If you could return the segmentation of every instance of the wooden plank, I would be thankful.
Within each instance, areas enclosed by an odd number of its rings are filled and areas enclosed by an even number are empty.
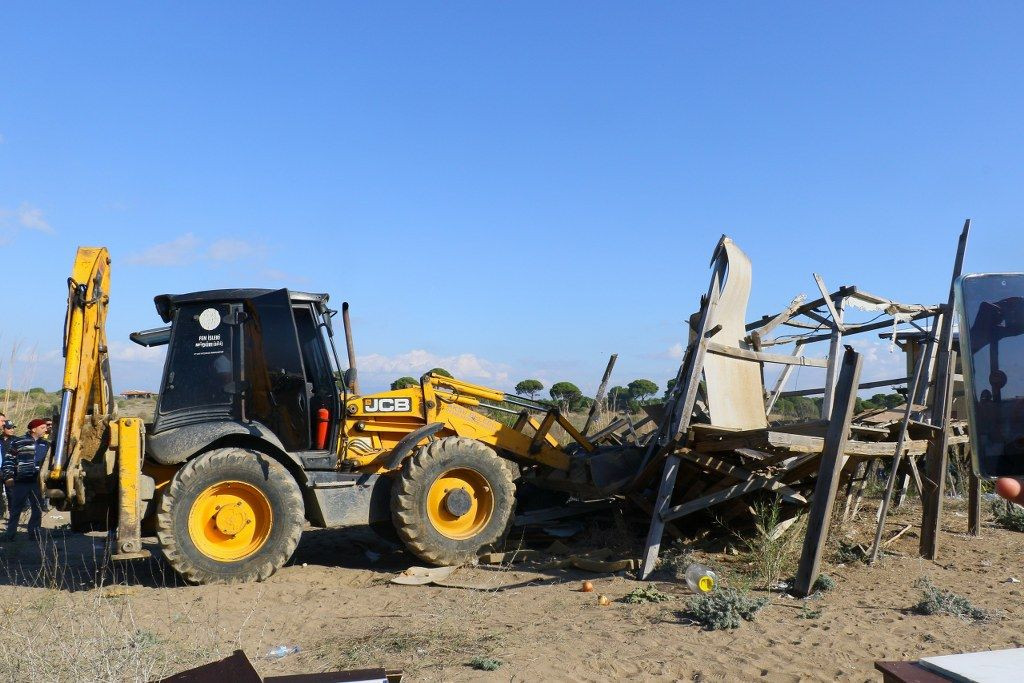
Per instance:
[[[825,368],[828,364],[827,359],[760,352],[728,346],[710,341],[707,345],[707,352],[730,357],[757,362],[766,362],[787,365],[794,365]]]
[[[639,574],[641,580],[647,579],[656,566],[665,524],[668,520],[664,518],[663,512],[668,505],[678,472],[680,457],[674,454],[667,457],[662,474],[661,482],[655,504],[651,510],[651,523],[645,545],[645,550]]]
[[[777,315],[767,320],[763,325],[759,325],[752,334],[756,334],[762,337],[771,333],[775,328],[791,319],[806,299],[806,295],[800,294],[794,298],[786,309]],[[747,331],[752,330],[748,324]]]
[[[859,381],[862,359],[851,347],[847,347],[839,367],[839,379],[836,386],[835,407],[831,415],[829,432],[825,439],[826,447],[822,455],[808,520],[808,528],[794,585],[795,594],[807,597],[812,591],[812,587],[819,574],[821,559],[830,526],[830,521],[840,475],[845,461],[843,455],[856,399],[856,387]]]
[[[821,453],[825,447],[825,440],[821,437],[760,430],[758,434],[742,433],[719,440],[709,440],[697,441],[694,445],[694,451],[705,453],[731,451],[740,448],[749,448],[757,450],[784,450],[794,453]],[[891,442],[847,440],[845,444],[845,455],[856,457],[884,457],[893,455],[895,444]],[[903,445],[902,451],[906,454],[919,455],[926,453],[928,441],[922,440],[907,440]]]
[[[909,378],[904,377],[890,379],[873,381],[859,384],[858,389],[866,389],[907,383]],[[823,394],[826,389],[822,388],[818,388],[786,391],[780,395],[784,397],[805,396]]]
[[[611,354],[605,370],[596,395],[581,433],[585,436],[588,432],[591,426],[596,414],[604,399],[607,387],[612,371],[617,359],[617,354]]]
[[[662,519],[666,522],[680,518],[745,494],[764,489],[776,491],[786,487],[778,478],[771,479],[755,476],[740,484],[707,495],[692,501],[672,507],[662,513]],[[816,458],[818,454],[811,454],[798,459],[793,465],[794,467]]]
[[[725,475],[733,479],[748,480],[756,475],[742,468],[722,461],[716,458],[691,452],[684,456],[685,459],[704,469]],[[800,494],[785,485],[777,490],[780,495],[790,503],[799,504],[806,504],[807,500]]]

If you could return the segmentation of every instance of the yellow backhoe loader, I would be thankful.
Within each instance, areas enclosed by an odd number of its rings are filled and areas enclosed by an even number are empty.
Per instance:
[[[587,497],[608,497],[633,479],[642,454],[636,445],[597,445],[580,433],[559,411],[521,397],[436,374],[424,375],[418,387],[360,395],[347,304],[342,306],[349,369],[340,372],[328,295],[261,289],[233,289],[155,296],[156,310],[166,326],[133,333],[130,339],[145,346],[168,346],[153,422],[118,417],[112,394],[105,325],[110,298],[110,256],[103,246],[79,248],[68,284],[64,382],[51,459],[43,475],[47,495],[71,515],[73,529],[116,529],[114,559],[144,557],[143,536],[154,535],[169,564],[191,583],[265,580],[292,557],[306,522],[319,528],[390,524],[409,550],[430,564],[463,563],[502,540],[513,520],[517,483],[526,481]],[[570,444],[560,445],[550,433],[556,423],[570,436]],[[487,415],[487,410],[512,413],[506,424]],[[544,412],[539,421],[528,411]]]

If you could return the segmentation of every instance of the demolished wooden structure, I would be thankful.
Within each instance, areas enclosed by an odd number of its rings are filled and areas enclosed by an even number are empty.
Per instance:
[[[790,517],[807,508],[811,509],[796,590],[806,594],[815,580],[837,493],[846,486],[845,518],[856,516],[867,475],[882,458],[889,462],[886,496],[872,553],[877,554],[886,513],[897,484],[904,474],[916,484],[925,505],[921,553],[933,558],[937,551],[936,535],[941,523],[942,482],[947,448],[967,443],[962,421],[952,434],[949,406],[956,376],[951,331],[952,300],[934,305],[905,304],[847,285],[830,292],[820,274],[813,277],[820,297],[808,302],[801,294],[779,313],[744,322],[752,280],[749,258],[724,235],[713,253],[710,285],[690,323],[689,343],[656,431],[646,440],[643,463],[627,497],[652,516],[639,575],[645,579],[656,567],[664,532],[695,513],[709,513],[724,522],[747,513],[753,494],[775,493]],[[911,368],[905,376],[859,382],[860,355],[845,345],[852,336],[884,330],[895,345],[901,328],[919,335]],[[894,410],[875,411],[854,419],[853,409],[859,389],[906,386],[906,404]],[[785,424],[769,421],[781,397],[821,395],[820,419]],[[785,390],[795,371],[805,367],[824,369],[825,380],[819,388]],[[966,221],[960,239],[952,278],[959,276],[970,225]],[[782,366],[770,390],[764,384],[765,366]],[[877,313],[870,321],[851,322],[851,308]],[[815,345],[829,344],[824,356],[804,355]],[[927,455],[927,470],[922,474],[917,460]],[[787,346],[789,354],[767,350]]]

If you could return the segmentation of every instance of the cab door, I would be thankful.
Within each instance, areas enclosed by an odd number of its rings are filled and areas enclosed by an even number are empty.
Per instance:
[[[310,444],[310,415],[309,410],[310,390],[306,375],[288,289],[282,289],[248,300],[245,305],[247,315],[244,324],[244,349],[247,390],[245,405],[247,418],[261,422],[274,432],[288,451],[308,451]]]

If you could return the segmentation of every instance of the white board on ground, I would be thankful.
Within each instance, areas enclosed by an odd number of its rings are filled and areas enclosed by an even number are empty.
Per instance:
[[[974,683],[1003,683],[1021,680],[1024,669],[1024,648],[1009,649],[930,657],[921,659],[919,665],[955,681]]]

